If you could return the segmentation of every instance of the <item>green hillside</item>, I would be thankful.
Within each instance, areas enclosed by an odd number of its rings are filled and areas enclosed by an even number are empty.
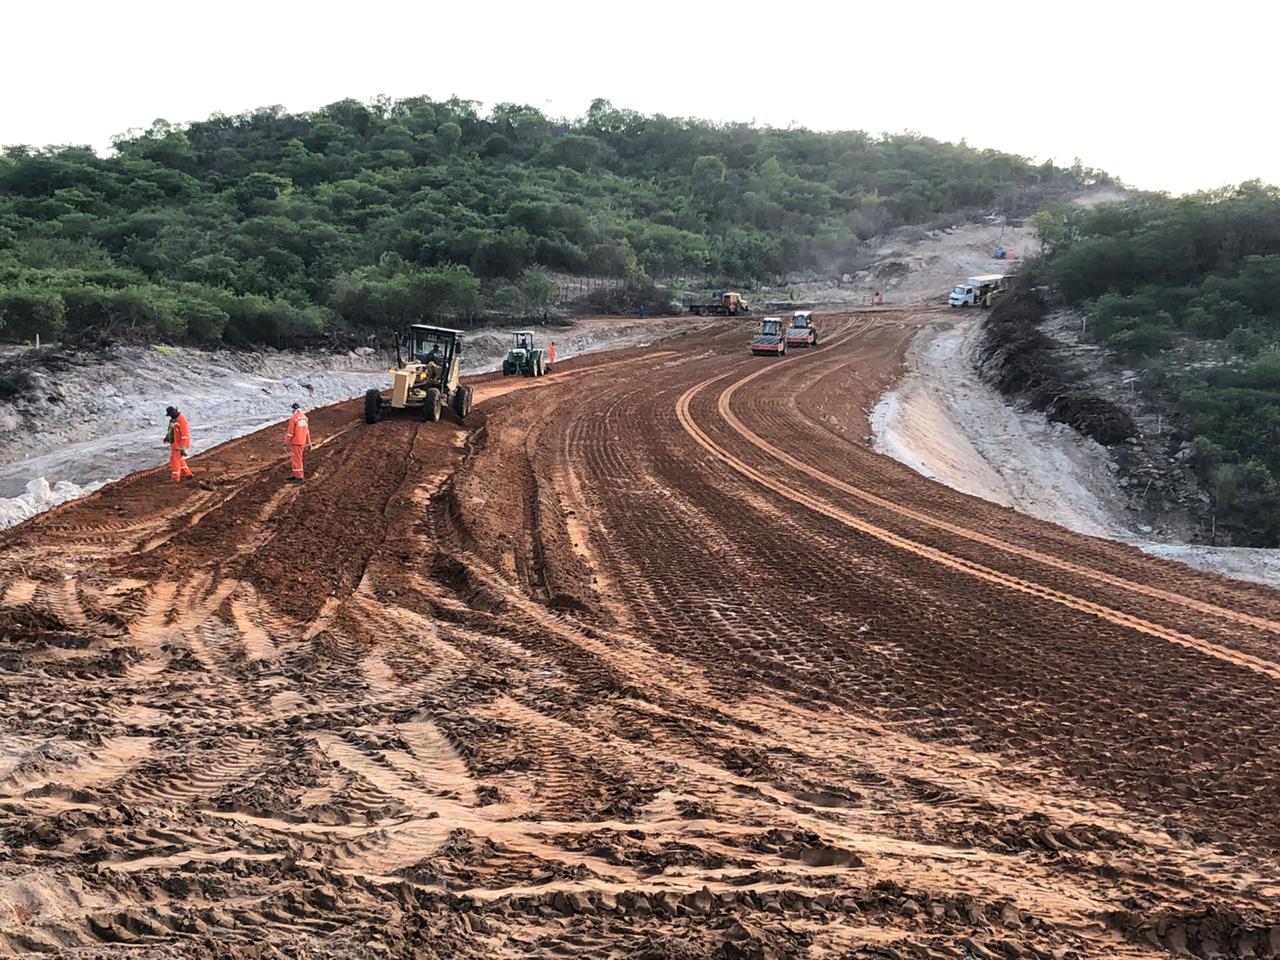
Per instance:
[[[1280,545],[1280,189],[1256,181],[1232,188],[1177,198],[1143,194],[1126,202],[1087,209],[1062,207],[1044,210],[1033,217],[1048,252],[1029,280],[1051,282],[1069,303],[1087,314],[1087,335],[1115,350],[1120,360],[1142,370],[1144,390],[1167,408],[1175,426],[1170,445],[1191,442],[1189,462],[1214,505],[1217,522],[1240,543],[1272,547]]]
[[[285,344],[333,329],[381,329],[409,318],[468,319],[490,310],[509,314],[540,311],[557,293],[546,272],[644,281],[685,276],[744,283],[800,269],[847,270],[860,241],[887,228],[992,210],[1033,209],[1045,197],[1105,178],[1078,165],[1070,169],[913,135],[813,132],[646,116],[596,101],[583,119],[556,121],[529,107],[502,104],[483,115],[471,101],[414,99],[364,104],[344,100],[312,113],[290,114],[276,107],[179,126],[158,120],[146,132],[120,137],[110,158],[81,147],[6,149],[0,164],[0,335],[13,340],[100,331],[200,341]]]

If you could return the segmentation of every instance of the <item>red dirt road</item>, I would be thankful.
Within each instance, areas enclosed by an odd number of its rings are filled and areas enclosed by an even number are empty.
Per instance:
[[[192,460],[204,487],[175,487],[161,470],[136,475],[0,536],[0,952],[129,957],[1109,957],[1280,956],[1280,596],[1058,529],[933,484],[869,449],[865,413],[896,375],[904,347],[926,313],[884,310],[825,317],[822,346],[774,360],[746,354],[747,326],[733,321],[653,346],[570,362],[542,380],[481,378],[468,424],[391,419],[366,427],[354,402],[314,412],[308,484],[289,487],[277,429],[243,438]]]

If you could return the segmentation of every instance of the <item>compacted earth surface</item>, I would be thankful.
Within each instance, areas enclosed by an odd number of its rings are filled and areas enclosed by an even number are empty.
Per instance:
[[[397,416],[366,426],[355,401],[315,410],[308,482],[289,486],[277,425],[194,457],[195,484],[172,485],[164,468],[138,473],[0,534],[0,953],[106,957],[331,957],[959,958],[1276,957],[1280,944],[1280,596],[1263,587],[1225,580],[1030,518],[939,485],[870,449],[867,413],[897,376],[907,344],[937,310],[922,307],[823,315],[822,346],[777,359],[748,355],[749,322],[728,321],[663,342],[563,363],[546,378],[475,378],[477,407],[465,424]]]

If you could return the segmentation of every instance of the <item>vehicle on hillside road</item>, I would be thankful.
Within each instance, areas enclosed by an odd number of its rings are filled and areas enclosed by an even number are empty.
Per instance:
[[[965,282],[956,285],[950,295],[948,302],[951,307],[965,307],[977,305],[989,308],[996,298],[1007,288],[1007,278],[1003,275],[983,275],[968,278]]]
[[[717,292],[709,299],[704,301],[690,300],[685,303],[691,314],[698,315],[729,315],[734,316],[751,312],[749,304],[738,292]]]

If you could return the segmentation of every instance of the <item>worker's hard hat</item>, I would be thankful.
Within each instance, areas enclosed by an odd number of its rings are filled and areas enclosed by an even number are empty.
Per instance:
[[[300,409],[300,404],[296,401],[291,404],[291,409],[296,410]]]
[[[171,418],[176,417],[179,412],[176,407],[171,406],[166,407],[166,415]]]

